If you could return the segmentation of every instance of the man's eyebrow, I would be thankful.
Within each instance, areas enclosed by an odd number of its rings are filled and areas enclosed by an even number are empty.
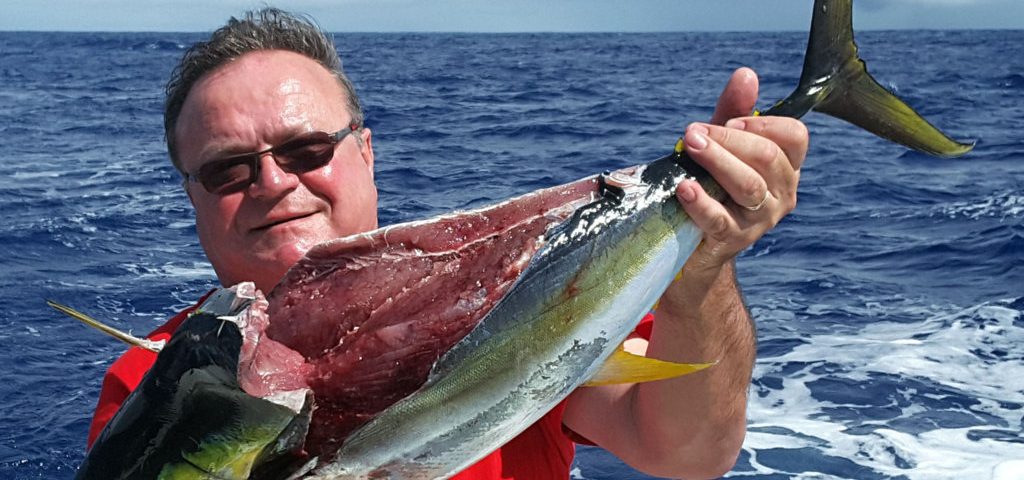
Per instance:
[[[254,152],[258,151],[248,145],[240,143],[228,143],[224,144],[215,145],[210,148],[203,149],[200,153],[199,157],[204,160],[209,159],[215,159],[220,157]]]

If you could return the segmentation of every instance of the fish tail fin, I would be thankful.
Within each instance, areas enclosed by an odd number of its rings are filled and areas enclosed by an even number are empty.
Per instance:
[[[852,27],[852,0],[816,0],[807,51],[799,85],[793,93],[762,114],[799,118],[812,109],[844,120],[881,137],[922,152],[941,157],[953,157],[963,155],[973,148],[975,142],[961,143],[948,137],[878,82],[867,71],[865,62],[859,58]]]
[[[85,314],[65,305],[49,300],[45,302],[51,307],[89,326],[131,345],[146,349],[154,352],[158,352],[164,347],[165,341],[154,341],[143,338],[139,338],[110,326],[103,323]]]
[[[714,363],[688,364],[671,362],[637,355],[627,352],[620,346],[606,361],[598,372],[583,385],[586,386],[594,386],[629,383],[639,383],[672,378],[699,371],[714,365]]]

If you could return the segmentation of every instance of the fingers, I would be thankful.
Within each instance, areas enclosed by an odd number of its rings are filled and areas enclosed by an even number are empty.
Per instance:
[[[749,116],[753,110],[758,96],[759,82],[756,73],[751,69],[744,67],[734,72],[719,98],[710,123],[718,125],[722,125],[731,118]]]
[[[705,235],[713,239],[722,239],[728,237],[731,233],[740,229],[734,217],[723,204],[717,201],[706,193],[697,181],[687,179],[681,182],[677,189],[677,195],[681,200],[685,210],[690,218]]]
[[[726,123],[727,127],[745,131],[765,138],[779,146],[789,160],[794,170],[800,170],[805,159],[809,138],[806,126],[798,120],[784,117],[759,117],[733,118]]]
[[[780,147],[766,138],[743,131],[710,125],[694,124],[686,132],[687,152],[711,174],[737,205],[744,207],[746,211],[760,210],[771,198],[789,197],[789,190],[795,190],[795,175],[791,164]]]
[[[727,127],[698,123],[690,125],[684,138],[688,155],[710,173],[728,196],[720,201],[707,194],[696,181],[683,181],[677,189],[677,195],[691,219],[705,232],[705,240],[699,250],[702,264],[720,265],[751,245],[776,224],[795,207],[799,170],[807,153],[807,131],[799,121],[775,117],[745,117],[729,122]]]

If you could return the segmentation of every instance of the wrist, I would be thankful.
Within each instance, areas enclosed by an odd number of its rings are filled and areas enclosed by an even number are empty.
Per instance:
[[[710,297],[716,296],[715,292],[722,293],[729,291],[735,292],[738,288],[736,284],[734,259],[720,264],[710,264],[691,257],[686,263],[680,273],[661,297],[659,303],[658,310],[667,313],[671,316],[679,318],[700,312],[704,304]]]

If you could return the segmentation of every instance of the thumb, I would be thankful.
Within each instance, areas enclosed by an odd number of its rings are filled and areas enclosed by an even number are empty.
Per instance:
[[[757,75],[751,68],[741,67],[734,72],[719,98],[710,123],[722,125],[731,118],[749,116],[753,110],[757,100],[759,84]]]

